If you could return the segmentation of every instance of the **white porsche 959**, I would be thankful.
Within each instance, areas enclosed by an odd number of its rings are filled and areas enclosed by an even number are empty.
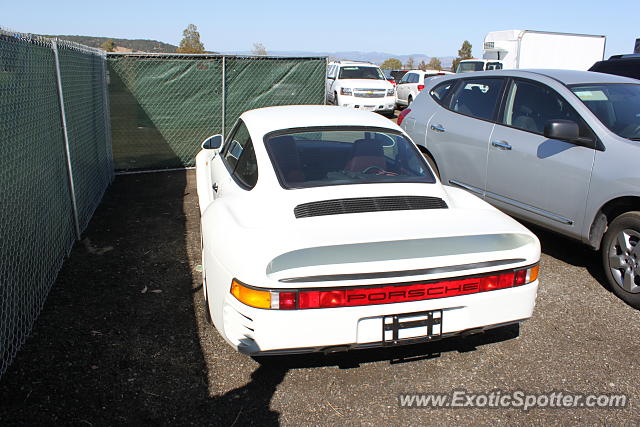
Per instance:
[[[203,280],[206,314],[226,341],[240,352],[255,355],[332,351],[421,342],[466,332],[476,332],[525,320],[532,315],[537,292],[540,245],[535,235],[511,218],[466,191],[442,185],[412,141],[400,127],[375,113],[321,106],[268,107],[243,113],[224,142],[220,134],[206,139],[196,160],[197,186],[201,215]]]

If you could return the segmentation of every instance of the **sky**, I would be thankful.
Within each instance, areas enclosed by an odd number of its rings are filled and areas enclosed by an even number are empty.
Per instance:
[[[635,39],[640,37],[640,0],[615,0],[609,3],[601,0],[469,1],[394,1],[384,0],[258,1],[252,0],[218,1],[184,0],[180,1],[112,0],[107,1],[65,0],[55,2],[38,0],[24,1],[0,0],[0,27],[17,31],[41,34],[61,34],[153,39],[177,45],[182,37],[182,31],[191,23],[197,26],[206,50],[223,52],[248,51],[259,41],[270,51],[334,52],[339,51],[386,52],[398,54],[424,54],[430,56],[455,56],[464,39],[472,43],[474,56],[481,57],[483,37],[491,30],[522,29],[607,35],[606,56],[632,52]]]

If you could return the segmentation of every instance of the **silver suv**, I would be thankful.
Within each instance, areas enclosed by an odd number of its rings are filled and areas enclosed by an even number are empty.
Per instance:
[[[636,308],[640,308],[640,81],[601,73],[560,70],[501,70],[433,78],[412,104],[401,125],[424,152],[445,183],[465,188],[512,215],[581,241],[596,250],[601,249],[605,273],[615,294]]]

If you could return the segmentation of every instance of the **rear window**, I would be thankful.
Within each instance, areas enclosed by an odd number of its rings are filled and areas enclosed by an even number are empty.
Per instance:
[[[284,188],[304,188],[335,185],[377,183],[392,183],[407,182],[434,183],[435,179],[424,159],[413,143],[400,134],[389,130],[366,128],[315,128],[286,133],[279,132],[270,134],[265,137],[266,147],[279,180]]]
[[[458,73],[470,72],[477,71],[483,71],[484,69],[484,62],[480,61],[473,61],[471,62],[462,62],[458,65],[457,72]]]

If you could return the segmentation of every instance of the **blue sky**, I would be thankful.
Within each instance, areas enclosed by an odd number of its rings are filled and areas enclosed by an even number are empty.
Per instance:
[[[374,0],[268,1],[241,0],[231,1],[147,1],[137,0],[81,1],[77,0],[53,1],[18,1],[0,0],[0,26],[18,31],[51,34],[69,34],[154,39],[178,45],[183,29],[190,23],[197,25],[206,49],[217,51],[233,51],[250,50],[254,42],[261,42],[271,51],[372,51],[408,54],[418,53],[433,56],[455,56],[463,40],[468,39],[474,47],[474,54],[480,56],[484,36],[488,31],[510,29],[530,29],[607,35],[607,55],[632,52],[635,38],[640,38],[640,0],[623,0],[610,2],[589,0],[579,1],[564,0],[506,1],[407,1]]]

